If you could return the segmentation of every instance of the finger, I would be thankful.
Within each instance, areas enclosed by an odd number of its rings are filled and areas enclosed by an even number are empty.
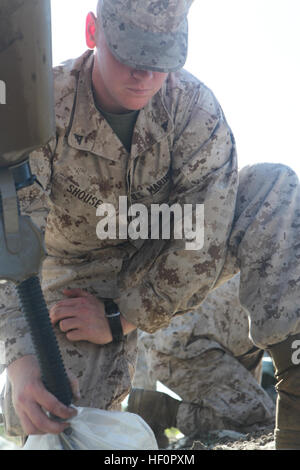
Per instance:
[[[76,289],[67,289],[63,290],[63,294],[67,296],[68,297],[76,298],[79,297],[87,297],[91,296],[91,294],[84,290],[79,288],[74,288]]]
[[[46,433],[55,434],[59,434],[67,428],[71,424],[65,421],[64,422],[58,421],[49,417],[41,407],[37,403],[32,402],[26,410],[27,416],[27,421],[26,425],[30,428],[30,434],[42,434]]]
[[[71,407],[69,407],[60,402],[57,398],[46,389],[43,384],[34,389],[33,397],[36,403],[43,408],[52,415],[65,420],[70,419],[78,413]]]
[[[74,342],[79,341],[85,341],[86,339],[86,338],[83,333],[82,330],[78,329],[74,329],[66,333],[66,338],[70,341]]]
[[[52,305],[52,306],[50,310],[55,310],[56,308],[65,307],[73,307],[73,306],[78,304],[80,297],[78,297],[76,298],[63,299],[63,300],[57,302],[56,304]]]
[[[63,300],[52,306],[49,311],[50,318],[53,325],[54,325],[59,321],[65,318],[73,317],[80,313],[89,306],[89,302],[86,297],[79,297],[73,298],[67,300]]]
[[[69,331],[74,329],[78,329],[79,325],[78,319],[73,317],[71,318],[64,319],[60,321],[59,326],[60,330],[65,333]]]
[[[56,307],[56,308],[51,309],[49,313],[50,319],[53,325],[62,320],[67,318],[71,318],[75,316],[76,312],[75,308],[60,307]]]
[[[73,299],[62,300],[53,305],[52,306],[49,310],[50,315],[55,313],[56,312],[60,309],[72,309],[77,307],[80,298],[71,298]]]
[[[61,320],[59,323],[59,329],[64,333],[66,333],[72,330],[77,330],[81,327],[77,318],[66,318],[68,319]]]

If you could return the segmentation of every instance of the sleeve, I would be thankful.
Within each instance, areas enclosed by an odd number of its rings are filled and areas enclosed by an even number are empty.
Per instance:
[[[30,333],[25,319],[21,311],[15,286],[12,282],[6,282],[2,281],[0,284],[0,366],[2,369],[20,357],[34,353],[34,348],[31,339]],[[53,140],[41,150],[33,152],[30,156],[30,164],[32,172],[37,177],[36,181],[32,186],[22,189],[18,192],[21,214],[31,217],[31,219],[40,229],[44,234],[48,212],[48,196],[50,192],[51,178],[51,163],[56,144],[56,139]]]
[[[205,87],[190,100],[189,105],[181,104],[185,111],[184,125],[174,138],[172,152],[172,173],[173,185],[169,204],[179,204],[184,214],[184,207],[192,207],[195,233],[201,233],[201,221],[197,224],[197,206],[203,205],[204,213],[202,226],[203,244],[197,249],[187,249],[187,237],[185,233],[182,239],[158,240],[147,240],[140,252],[129,262],[123,266],[118,299],[115,299],[124,317],[139,328],[150,333],[168,325],[172,317],[195,309],[199,306],[213,286],[223,266],[226,252],[226,246],[233,220],[237,186],[237,162],[234,138],[220,106],[212,93]]]

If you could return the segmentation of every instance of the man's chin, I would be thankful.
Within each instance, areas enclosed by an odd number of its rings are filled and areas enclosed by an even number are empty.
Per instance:
[[[124,108],[128,110],[129,111],[138,111],[144,108],[148,103],[151,99],[151,97],[147,96],[148,97],[138,96],[131,99],[126,99],[123,104]]]

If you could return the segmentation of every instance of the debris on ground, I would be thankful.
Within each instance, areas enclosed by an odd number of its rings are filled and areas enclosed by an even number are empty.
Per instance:
[[[168,450],[217,450],[275,450],[274,439],[274,425],[270,426],[261,428],[251,433],[244,434],[229,430],[214,431],[197,437],[184,437],[169,444]]]

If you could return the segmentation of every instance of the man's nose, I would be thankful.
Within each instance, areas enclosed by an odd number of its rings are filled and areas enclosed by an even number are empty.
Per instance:
[[[132,77],[136,79],[137,80],[142,80],[147,81],[152,79],[153,75],[153,71],[148,70],[132,69],[132,74],[131,72]]]

